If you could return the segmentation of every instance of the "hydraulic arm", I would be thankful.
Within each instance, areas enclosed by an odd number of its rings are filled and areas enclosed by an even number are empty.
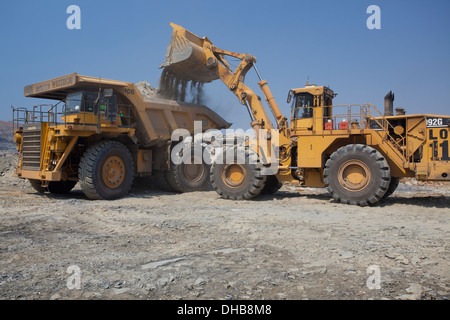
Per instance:
[[[253,55],[237,53],[217,48],[212,43],[207,37],[200,38],[181,27],[171,23],[174,30],[171,43],[168,48],[165,63],[161,66],[188,80],[207,82],[219,79],[235,94],[242,104],[246,106],[252,121],[251,125],[257,133],[261,129],[271,130],[275,128],[257,94],[244,83],[245,76],[253,66],[260,80],[259,85],[274,116],[277,123],[276,127],[284,138],[288,138],[287,125],[287,120],[282,114],[268,86],[267,81],[262,80],[255,66],[256,59]],[[232,71],[229,63],[225,60],[225,56],[235,57],[241,61],[234,72]]]

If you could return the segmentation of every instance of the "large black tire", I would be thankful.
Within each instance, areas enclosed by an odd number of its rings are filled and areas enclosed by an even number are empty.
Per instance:
[[[167,180],[167,172],[165,171],[155,170],[153,173],[153,178],[157,188],[164,191],[173,192],[175,191],[169,184]]]
[[[40,180],[28,179],[32,187],[39,193],[45,193],[46,189],[47,188],[42,187],[42,184]]]
[[[53,181],[48,184],[48,191],[54,194],[66,194],[70,192],[75,186],[77,182],[75,181],[71,181],[67,180],[69,181]]]
[[[385,199],[392,195],[396,190],[400,182],[400,178],[396,177],[391,177],[391,181],[390,183],[387,191],[383,197],[383,199]]]
[[[210,181],[210,166],[203,161],[203,148],[200,150],[202,154],[196,155],[194,148],[193,146],[191,149],[190,157],[179,155],[179,159],[184,161],[176,165],[173,160],[171,155],[171,163],[170,170],[166,172],[166,178],[168,183],[172,189],[180,193],[201,191],[205,191]]]
[[[130,191],[134,176],[134,165],[132,156],[126,146],[118,142],[112,141],[102,141],[87,149],[84,153],[80,162],[79,171],[79,180],[81,188],[84,193],[88,198],[96,200],[98,199],[111,200],[120,198],[126,195]]]
[[[249,160],[251,156],[249,150],[245,150],[245,163],[240,163],[236,162],[238,149],[234,147],[234,161],[221,164],[214,162],[211,167],[211,172],[210,179],[213,187],[220,196],[225,199],[242,200],[248,200],[253,198],[260,194],[265,185],[266,179],[267,177],[261,174],[261,166],[259,162],[250,164]]]
[[[387,191],[391,180],[390,169],[386,159],[375,149],[366,145],[358,144],[344,146],[337,150],[326,163],[324,174],[324,181],[329,191],[335,200],[345,204],[365,206],[374,204],[384,197]]]
[[[279,191],[283,184],[281,183],[275,175],[270,175],[272,176],[267,176],[266,182],[264,187],[261,191],[261,194],[274,194]]]

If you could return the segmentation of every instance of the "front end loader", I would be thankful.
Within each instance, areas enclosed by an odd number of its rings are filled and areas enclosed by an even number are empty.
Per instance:
[[[291,122],[283,116],[265,80],[262,80],[256,68],[256,59],[253,55],[237,53],[217,48],[207,37],[201,38],[175,24],[171,24],[173,31],[171,42],[168,47],[165,60],[161,67],[185,80],[205,82],[220,80],[232,91],[249,112],[252,127],[258,137],[263,137],[276,147],[277,169],[275,173],[267,175],[262,172],[267,162],[241,163],[237,154],[225,163],[214,163],[211,167],[211,180],[216,191],[224,198],[241,200],[254,198],[261,193],[272,193],[278,191],[281,182],[298,183],[306,187],[327,188],[334,199],[343,203],[363,206],[372,205],[394,193],[401,177],[412,177],[422,180],[449,181],[450,168],[448,146],[449,116],[437,115],[394,115],[390,112],[381,113],[373,104],[335,106],[332,102],[336,95],[329,87],[308,84],[304,88],[289,90],[288,101],[291,105]],[[244,83],[247,72],[254,68],[260,80],[258,84],[272,113],[274,122],[270,118],[259,96]],[[259,147],[253,150],[244,147],[242,159],[247,159],[252,150],[261,159],[266,158]],[[236,69],[232,70],[225,57],[238,58],[240,62]],[[238,146],[226,146],[233,154]],[[393,101],[393,94],[387,96]]]

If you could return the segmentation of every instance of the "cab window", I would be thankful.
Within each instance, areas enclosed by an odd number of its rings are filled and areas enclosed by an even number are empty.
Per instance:
[[[83,97],[83,93],[81,92],[77,92],[79,93],[75,93],[67,95],[65,103],[66,107],[66,112],[69,113],[76,113],[82,111]]]
[[[293,111],[293,118],[297,119],[308,118],[312,118],[313,116],[313,102],[314,96],[308,93],[302,93],[297,95],[296,95],[293,101],[292,107]]]
[[[68,94],[65,101],[66,105],[66,112],[68,113],[89,112],[93,112],[95,108],[95,103],[99,94],[91,92],[87,92],[81,91],[83,92],[79,92]]]
[[[98,93],[86,93],[84,99],[84,111],[89,112],[93,112],[95,107],[95,103],[98,97]]]

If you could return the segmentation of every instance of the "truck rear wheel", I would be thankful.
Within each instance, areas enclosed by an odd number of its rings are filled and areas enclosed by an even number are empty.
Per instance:
[[[213,163],[211,167],[211,182],[213,187],[220,196],[225,199],[242,200],[246,200],[251,199],[260,194],[265,185],[266,180],[266,176],[261,175],[261,169],[258,163],[254,164],[249,162],[250,156],[248,149],[245,152],[245,163],[241,164],[235,159],[238,159],[237,152],[237,148],[234,148],[234,159],[236,160],[223,164]]]
[[[172,189],[180,193],[201,191],[205,191],[210,181],[210,166],[203,161],[203,149],[201,155],[196,155],[193,146],[191,149],[191,155],[190,159],[185,159],[185,161],[179,164],[174,164],[171,158],[171,169],[167,172],[166,177],[168,183]]]
[[[360,144],[346,145],[333,153],[327,162],[324,172],[324,181],[329,191],[335,200],[347,204],[365,206],[373,204],[381,200],[388,190],[391,179],[389,166],[385,158],[378,151],[371,147]]]
[[[153,177],[156,185],[158,189],[170,192],[174,192],[175,191],[169,184],[167,180],[166,173],[168,172],[157,170],[155,170],[153,174]]]
[[[130,152],[123,144],[113,141],[103,141],[94,145],[86,150],[82,157],[79,168],[79,178],[81,189],[88,198],[93,199],[99,199],[110,200],[120,198],[126,195],[131,187],[133,181],[134,169],[133,159]]]
[[[261,194],[273,194],[279,191],[283,184],[281,183],[275,175],[270,175],[272,176],[267,176],[266,182],[264,187],[261,192]]]
[[[68,181],[53,181],[48,184],[48,191],[54,194],[66,194],[70,192],[75,186],[77,182],[76,181],[72,181],[66,180]]]

